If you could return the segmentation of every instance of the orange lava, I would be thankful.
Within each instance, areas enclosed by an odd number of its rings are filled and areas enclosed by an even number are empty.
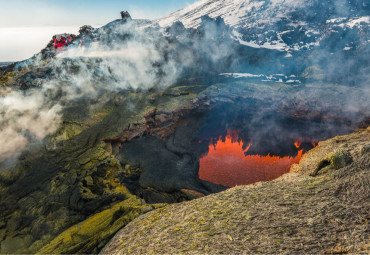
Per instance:
[[[244,185],[262,181],[269,181],[277,178],[285,173],[289,172],[291,165],[299,162],[303,154],[303,150],[298,150],[301,144],[298,142],[295,143],[299,154],[295,157],[288,157],[251,155],[245,156],[245,152],[249,149],[252,144],[249,144],[246,150],[243,150],[243,144],[236,141],[235,134],[229,133],[226,137],[224,142],[219,139],[215,146],[213,144],[209,145],[209,153],[200,159],[199,178],[210,182],[227,186],[233,187],[237,185]]]
[[[297,149],[301,146],[302,142],[298,141],[295,141],[294,144]]]

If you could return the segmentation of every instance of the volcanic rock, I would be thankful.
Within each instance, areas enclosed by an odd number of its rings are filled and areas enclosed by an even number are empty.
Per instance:
[[[85,26],[80,27],[79,32],[80,35],[87,35],[93,31],[94,31],[94,28],[92,26],[88,25],[83,25]]]
[[[131,14],[130,16],[129,12],[125,11],[121,11],[120,13],[122,20],[131,20]]]
[[[114,221],[110,221],[101,228],[94,221],[89,233],[82,235],[89,241],[71,245],[67,241],[69,237],[79,236],[78,226],[89,219],[98,219],[101,212],[112,208],[118,203],[130,203],[130,192],[144,199],[148,203],[164,202],[168,203],[179,202],[221,191],[228,188],[200,180],[197,174],[198,154],[191,150],[191,142],[206,120],[204,113],[214,110],[217,114],[210,123],[218,122],[218,116],[229,118],[231,112],[250,115],[267,109],[290,89],[284,86],[258,86],[252,83],[219,83],[210,87],[206,82],[195,86],[191,80],[190,84],[174,86],[162,92],[154,91],[134,91],[106,92],[97,101],[87,101],[69,102],[63,113],[63,121],[58,131],[48,138],[44,147],[39,147],[23,155],[14,167],[7,168],[3,167],[0,173],[1,191],[1,211],[0,218],[3,223],[4,230],[2,234],[1,253],[34,253],[40,250],[49,253],[97,252],[96,245],[102,248],[115,232],[110,230],[99,242],[100,234],[110,228],[116,230],[124,226],[129,220],[123,220],[116,226]],[[15,80],[23,80],[29,84],[33,78],[53,77],[56,73],[54,69],[48,73],[51,63],[48,59],[44,64],[36,69],[25,66],[4,76],[6,87],[19,85]],[[130,220],[142,213],[140,208],[134,213]],[[14,246],[13,236],[22,245]],[[286,108],[281,107],[283,113],[290,113]],[[275,190],[267,190],[267,194],[274,194]],[[245,125],[239,120],[239,128]],[[125,213],[120,214],[120,218],[125,218]],[[312,111],[322,111],[313,107]],[[219,122],[221,126],[229,123]],[[139,202],[146,208],[145,202]],[[324,178],[326,174],[316,177]]]

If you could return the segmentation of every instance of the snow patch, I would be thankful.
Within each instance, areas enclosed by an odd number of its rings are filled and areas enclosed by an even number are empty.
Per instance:
[[[255,41],[253,41],[247,42],[241,39],[242,36],[243,35],[238,32],[234,30],[233,33],[233,34],[240,44],[251,47],[256,48],[263,48],[276,50],[283,51],[287,49],[288,47],[284,42],[280,41],[275,41],[269,42],[271,43],[266,42],[263,44],[259,44]]]
[[[248,73],[221,73],[220,75],[228,77],[237,78],[252,78],[261,77],[265,77],[265,75],[261,74],[257,75]]]
[[[266,82],[286,83],[287,84],[301,84],[301,81],[297,79],[298,78],[294,75],[290,75],[288,78],[288,75],[280,74],[274,74],[270,75],[260,74],[240,73],[221,73],[219,75],[231,78],[236,78],[234,79],[243,78],[262,78],[261,81]]]
[[[356,26],[361,26],[362,23],[369,24],[370,22],[370,16],[363,16],[365,17],[357,18],[339,18],[327,20],[327,23],[331,23],[336,26],[338,26],[342,28],[347,27],[351,28],[351,29]]]

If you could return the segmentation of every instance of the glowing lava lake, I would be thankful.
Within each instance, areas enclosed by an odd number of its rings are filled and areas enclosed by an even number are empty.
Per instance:
[[[299,163],[307,147],[314,147],[316,142],[305,143],[305,150],[302,146],[302,142],[296,140],[293,145],[296,149],[296,153],[291,156],[267,155],[249,155],[249,151],[253,146],[253,141],[245,145],[238,137],[238,132],[227,130],[227,136],[209,140],[209,149],[208,154],[200,157],[199,178],[214,183],[232,187],[238,185],[244,185],[262,181],[269,181],[275,179],[288,172],[292,164]],[[201,143],[204,141],[198,141]]]

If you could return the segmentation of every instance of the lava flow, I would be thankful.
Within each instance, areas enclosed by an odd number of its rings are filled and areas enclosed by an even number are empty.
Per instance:
[[[237,142],[232,132],[228,132],[224,142],[220,137],[216,144],[209,144],[209,151],[207,155],[200,158],[199,178],[213,183],[220,184],[231,187],[238,185],[244,185],[262,181],[269,181],[277,178],[285,173],[289,172],[291,165],[299,162],[303,154],[303,149],[300,150],[301,142],[297,141],[294,144],[297,149],[298,153],[296,157],[285,156],[287,157],[272,156],[250,155],[246,156],[245,154],[252,145],[250,143],[247,148],[243,150],[243,145],[241,142]]]

